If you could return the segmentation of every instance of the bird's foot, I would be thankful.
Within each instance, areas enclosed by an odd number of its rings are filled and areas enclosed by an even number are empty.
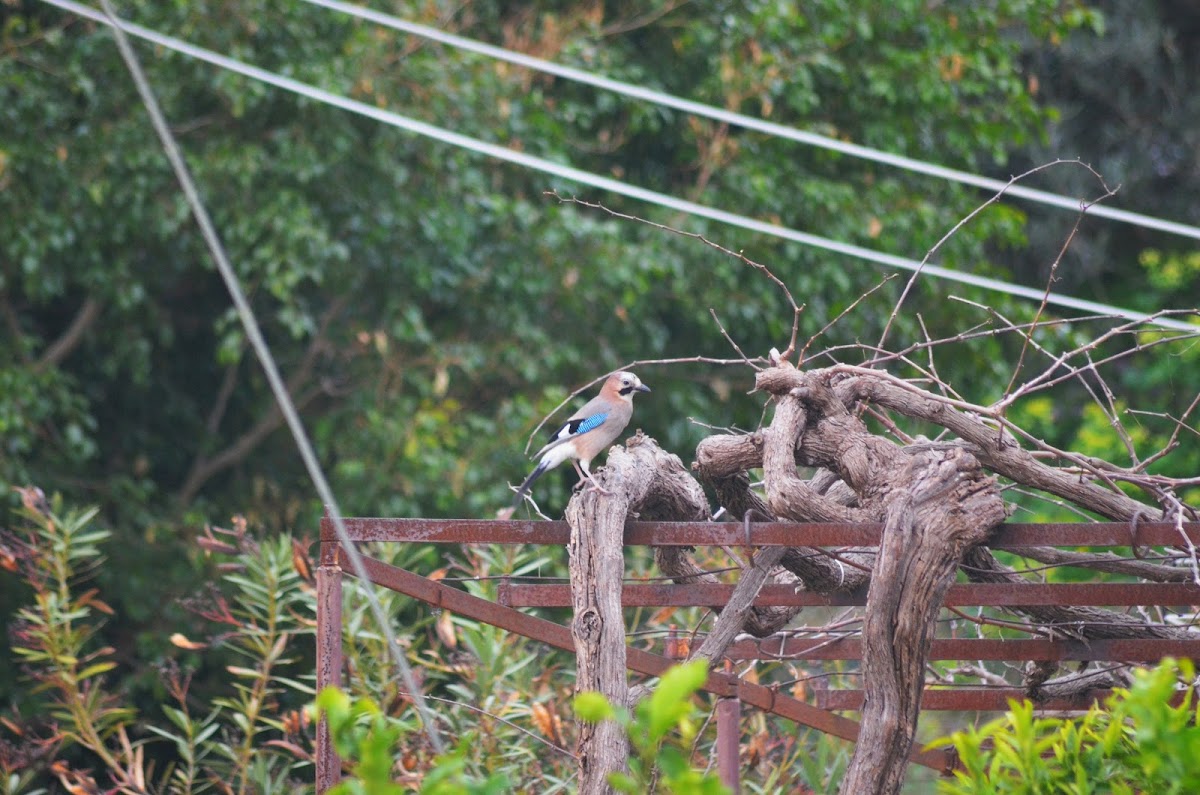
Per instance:
[[[596,492],[606,496],[611,496],[613,492],[605,488],[595,481],[596,480],[588,479],[588,485],[584,488],[584,492]]]

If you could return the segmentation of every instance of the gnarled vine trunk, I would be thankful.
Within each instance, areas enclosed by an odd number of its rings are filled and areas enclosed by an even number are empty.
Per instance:
[[[742,521],[881,522],[885,528],[879,549],[828,550],[808,546],[800,535],[793,546],[757,550],[745,565],[730,601],[689,656],[717,666],[739,632],[768,636],[788,623],[800,609],[752,605],[763,584],[782,583],[825,594],[869,587],[863,627],[863,708],[859,739],[840,792],[889,794],[899,792],[911,754],[925,680],[927,657],[939,608],[960,564],[973,581],[1020,582],[1023,576],[1000,564],[983,544],[1007,514],[994,474],[1052,494],[1109,518],[1136,521],[1147,505],[1031,456],[982,409],[931,393],[884,372],[843,365],[804,372],[778,360],[756,375],[755,387],[771,395],[776,410],[769,425],[751,434],[711,435],[698,446],[693,471],[713,491],[731,519]],[[616,703],[635,703],[643,690],[628,688],[625,676],[625,630],[620,607],[623,526],[630,515],[652,520],[705,521],[710,515],[703,488],[678,460],[638,433],[624,449],[614,448],[598,478],[608,493],[585,490],[574,496],[566,514],[571,526],[571,574],[580,689],[599,690]],[[1187,628],[1148,624],[1142,617],[1096,608],[1044,605],[1013,608],[1035,622],[1080,637],[1188,637]],[[626,767],[628,749],[616,726],[580,727],[581,793],[606,793],[606,774]],[[1020,553],[1039,560],[1062,561],[1163,581],[1178,580],[1183,569],[1111,555],[1088,555],[1029,547]],[[870,431],[859,415],[870,407],[941,425],[955,436],[948,441],[905,440],[902,444]],[[1069,694],[1122,680],[1118,674],[1079,673],[1050,680],[1053,664],[1029,673],[1029,694]],[[686,548],[657,548],[659,570],[677,582],[718,582],[717,577],[696,565]],[[751,489],[750,470],[762,468],[762,489]],[[814,467],[816,473],[803,477],[800,467]]]
[[[574,618],[571,626],[577,654],[577,690],[601,692],[612,704],[623,705],[628,701],[625,630],[621,604],[622,580],[624,574],[623,535],[626,518],[635,513],[649,518],[671,518],[683,521],[702,521],[708,518],[707,502],[699,484],[687,473],[678,457],[667,453],[638,432],[623,448],[615,447],[609,453],[607,466],[595,474],[604,491],[584,487],[569,503],[566,517],[572,529],[569,544],[570,578]],[[580,723],[578,749],[581,795],[605,795],[612,791],[606,780],[609,773],[627,768],[628,746],[621,727],[610,721],[597,724]]]

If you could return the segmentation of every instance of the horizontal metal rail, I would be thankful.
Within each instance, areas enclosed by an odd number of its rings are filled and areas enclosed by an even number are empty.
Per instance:
[[[693,523],[628,521],[624,543],[630,546],[879,546],[882,523],[790,523],[768,522],[745,525],[741,523]],[[570,529],[565,521],[364,518],[345,518],[350,540],[449,544],[470,543],[567,545]],[[1182,530],[1173,523],[1144,521],[1137,524],[1117,522],[1077,523],[1009,523],[997,528],[988,546],[1003,549],[1036,546],[1078,546],[1109,547],[1185,545],[1187,540],[1200,547],[1200,522],[1183,523]],[[327,517],[321,521],[321,541],[336,541],[335,531]]]
[[[927,688],[922,695],[921,710],[950,711],[1006,711],[1010,701],[1020,702],[1029,699],[1028,692],[1021,688],[997,687]],[[856,689],[827,689],[814,691],[815,705],[822,709],[845,711],[861,711],[864,701],[864,691]],[[1076,711],[1089,709],[1094,703],[1101,702],[1114,692],[1108,689],[1095,689],[1071,698],[1048,698],[1036,702],[1035,706],[1040,711]],[[1176,706],[1184,701],[1185,693],[1180,691],[1172,700],[1172,705]]]
[[[570,628],[516,608],[570,608],[570,589],[565,583],[527,582],[519,577],[499,579],[496,602],[368,557],[364,561],[370,581],[440,608],[567,651],[575,650]],[[627,546],[836,547],[872,547],[880,544],[882,524],[786,523],[688,523],[628,521],[624,541]],[[1167,656],[1200,659],[1200,635],[1195,639],[1138,638],[1082,641],[1040,638],[936,638],[929,649],[928,660],[1017,661],[1104,661],[1124,663],[1154,663]],[[1193,583],[1104,582],[1096,583],[959,583],[949,587],[944,606],[1025,607],[1064,605],[1123,607],[1200,605],[1200,587]],[[571,530],[564,521],[346,518],[351,542],[567,545]],[[1200,546],[1200,523],[1136,522],[1006,524],[996,529],[988,543],[991,548],[1018,550],[1023,547],[1167,547]],[[857,739],[860,724],[835,712],[862,710],[862,690],[809,688],[807,702],[727,672],[712,670],[703,689],[723,699],[733,699],[851,742]],[[855,632],[804,634],[783,632],[761,640],[744,637],[728,647],[725,660],[860,661],[861,639]],[[340,667],[340,621],[334,608],[340,603],[341,555],[332,523],[325,517],[320,530],[322,613],[318,635],[318,665],[329,681]],[[621,600],[626,607],[723,607],[733,595],[733,584],[641,582],[625,581]],[[1021,687],[930,687],[923,693],[923,710],[998,711],[1027,696]],[[820,595],[779,584],[765,585],[754,602],[759,606],[822,607],[865,606],[868,589]],[[648,676],[662,675],[689,643],[684,632],[668,637],[666,656],[627,646],[627,667]],[[1110,694],[1100,689],[1076,697],[1046,699],[1036,703],[1039,711],[1082,710]],[[957,764],[952,750],[913,750],[910,761],[947,773]],[[337,778],[338,762],[327,737],[322,759],[328,785]]]
[[[951,585],[943,604],[947,606],[1034,606],[1057,605],[1092,606],[1176,606],[1200,604],[1200,586],[1190,583],[1030,583],[984,583]],[[735,586],[726,584],[653,584],[625,583],[622,594],[622,604],[627,607],[722,607],[728,603]],[[788,585],[764,585],[754,602],[756,606],[820,607],[825,606],[865,606],[867,594],[865,588],[850,592],[823,594],[798,590]],[[530,584],[500,580],[496,601],[510,607],[571,607],[570,587],[564,584]]]
[[[934,639],[928,655],[929,660],[1105,661],[1156,662],[1167,656],[1200,659],[1200,636],[1197,640],[1145,638],[1079,641],[1038,639]],[[726,654],[733,660],[861,660],[861,643],[857,637],[797,638],[781,635],[757,640],[742,640],[733,643]]]

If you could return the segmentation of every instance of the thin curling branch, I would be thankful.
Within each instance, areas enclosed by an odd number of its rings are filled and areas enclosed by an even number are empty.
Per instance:
[[[1028,332],[1024,336],[1024,341],[1008,385],[1005,390],[1006,395],[1012,390],[1021,372],[1026,354],[1031,343],[1038,324],[1047,307],[1059,265],[1077,234],[1082,223],[1087,207],[1113,195],[1113,191],[1108,191],[1104,196],[1081,208],[1081,212],[1077,215],[1072,228],[1051,265],[1050,271],[1046,280],[1046,287]]]
[[[792,311],[792,327],[788,345],[780,358],[787,359],[795,352],[799,326],[799,318],[806,305],[798,304],[787,285],[768,268],[764,265],[748,258],[742,251],[733,251],[713,241],[698,233],[687,232],[680,229],[614,210],[598,202],[590,202],[574,197],[567,198],[550,189],[542,194],[556,199],[561,203],[573,204],[601,211],[615,218],[636,222],[683,237],[696,240],[760,272],[781,290]]]
[[[1057,159],[1051,162],[1040,165],[1010,179],[1004,187],[958,222],[940,238],[922,259],[917,269],[913,271],[901,295],[895,304],[878,342],[877,347],[883,347],[901,308],[923,270],[933,256],[949,239],[992,204],[997,203],[1017,183],[1035,174],[1059,165],[1078,165],[1088,170],[1100,183],[1105,191],[1105,198],[1112,195],[1115,191],[1109,189],[1102,177],[1090,166],[1077,159]]]

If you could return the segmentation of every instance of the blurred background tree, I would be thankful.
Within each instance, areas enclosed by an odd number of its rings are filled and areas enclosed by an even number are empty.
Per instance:
[[[142,44],[150,75],[348,514],[409,516],[490,516],[525,472],[524,441],[538,420],[573,389],[632,359],[733,355],[708,310],[752,356],[785,343],[791,320],[784,297],[766,280],[698,242],[553,200],[552,188],[706,236],[769,266],[803,303],[802,336],[812,335],[886,275],[875,266],[644,206],[453,149]],[[321,511],[106,29],[32,0],[6,0],[0,7],[0,452],[0,486],[31,483],[99,506],[114,535],[100,580],[121,619],[104,630],[120,657],[148,677],[171,631],[192,620],[175,602],[212,573],[185,538],[202,525],[243,511],[256,526],[310,534]],[[1200,17],[1183,4],[1008,0],[979,3],[784,3],[466,2],[452,6],[396,0],[379,9],[534,55],[827,135],[1001,178],[1054,158],[1081,156],[1121,189],[1117,205],[1184,221],[1196,219],[1198,98],[1185,88],[1195,68]],[[435,45],[303,3],[173,1],[127,7],[133,21],[296,78],[442,127],[647,187],[845,241],[917,259],[985,197],[979,192],[685,115]],[[1058,274],[1057,290],[1145,310],[1196,304],[1196,248],[1178,239],[1091,219]],[[709,424],[754,428],[762,411],[745,370],[696,364],[640,368],[655,393],[639,405],[635,423],[686,460]],[[1041,287],[1074,214],[1006,201],[957,232],[938,254],[939,264]],[[986,314],[945,300],[951,294],[989,303],[1014,320],[1031,318],[1036,306],[923,279],[890,339],[934,337],[988,320]],[[1164,359],[1122,373],[1131,406],[1174,413],[1199,390],[1200,369]],[[942,375],[984,403],[1005,389],[1015,348],[998,340],[946,365]],[[1107,453],[1096,422],[1067,404],[1021,406],[1056,444]],[[820,344],[877,339],[905,280],[894,280],[833,328]],[[1058,167],[1038,176],[1035,185],[1092,199],[1101,189],[1083,168]],[[570,472],[540,488],[541,505],[553,515],[567,502]],[[0,698],[13,698],[8,663],[0,659]],[[1169,434],[1170,422],[1146,420],[1147,434]]]

